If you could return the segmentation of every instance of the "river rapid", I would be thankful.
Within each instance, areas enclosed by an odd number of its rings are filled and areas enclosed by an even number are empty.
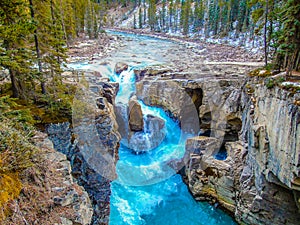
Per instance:
[[[164,138],[154,148],[137,151],[132,150],[123,138],[119,151],[119,160],[116,167],[117,179],[111,182],[110,217],[110,225],[207,225],[236,224],[232,218],[222,211],[205,202],[196,202],[192,197],[177,170],[169,166],[170,161],[179,160],[185,155],[185,141],[191,134],[182,131],[178,123],[170,118],[162,109],[146,105],[140,101],[144,117],[144,124],[147,119],[146,115],[157,117],[164,121]],[[110,52],[108,57],[101,60],[101,62],[90,64],[86,62],[74,63],[69,65],[75,69],[95,71],[99,72],[103,77],[107,77],[112,81],[119,83],[120,89],[116,98],[116,105],[120,104],[127,105],[130,98],[135,92],[135,76],[133,70],[156,65],[165,65],[170,66],[175,63],[180,63],[180,59],[174,52],[178,52],[187,47],[179,43],[159,39],[151,37],[130,34],[110,32],[110,35],[118,35],[122,41],[120,45],[117,49]],[[123,62],[129,65],[127,70],[118,75],[114,73],[114,68],[117,62]],[[138,138],[145,139],[145,143],[152,140],[147,137],[153,130],[144,129]],[[186,64],[183,57],[183,65]]]

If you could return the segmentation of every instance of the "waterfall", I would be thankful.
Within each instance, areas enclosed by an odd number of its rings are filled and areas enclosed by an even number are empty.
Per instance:
[[[180,175],[176,174],[178,169],[171,166],[173,161],[179,160],[183,158],[185,151],[185,141],[189,134],[182,132],[178,124],[174,121],[160,108],[145,105],[142,101],[139,101],[143,113],[144,127],[143,131],[137,132],[133,135],[134,139],[128,139],[128,133],[123,138],[119,153],[120,158],[116,169],[118,177],[111,185],[111,203],[110,225],[158,225],[162,224],[179,225],[235,224],[230,217],[206,203],[197,203],[190,194]],[[135,82],[133,68],[129,67],[128,71],[123,71],[119,76],[115,75],[117,81],[120,85],[120,90],[116,98],[117,105],[122,104],[128,105],[128,101],[135,92]],[[158,123],[155,124],[151,123],[151,118],[158,118],[164,122],[163,139],[159,135]],[[128,120],[128,115],[123,115],[121,120]],[[156,139],[161,139],[157,143]]]
[[[119,160],[116,166],[117,179],[111,182],[110,217],[110,225],[227,225],[236,224],[233,219],[223,212],[204,202],[196,202],[191,195],[178,172],[181,168],[176,166],[185,155],[185,141],[190,135],[181,130],[179,124],[171,119],[163,109],[146,105],[141,101],[137,101],[141,108],[143,116],[143,126],[137,131],[131,132],[128,124],[129,116],[128,102],[135,93],[135,80],[134,69],[152,65],[163,64],[164,57],[171,48],[178,48],[177,44],[157,39],[129,34],[127,48],[120,48],[115,54],[105,59],[105,63],[91,64],[81,63],[82,68],[100,72],[102,76],[119,83],[119,91],[115,101],[115,109],[120,132],[123,136],[119,150]],[[129,68],[118,75],[114,73],[114,62],[124,61],[129,64]],[[80,65],[73,64],[73,68],[81,68]]]

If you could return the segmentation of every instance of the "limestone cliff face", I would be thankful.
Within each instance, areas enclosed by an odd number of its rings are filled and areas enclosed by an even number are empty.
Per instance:
[[[88,193],[92,201],[94,212],[91,224],[95,224],[99,225],[108,224],[109,219],[110,181],[116,178],[115,169],[115,164],[118,159],[118,152],[120,137],[118,130],[118,126],[113,106],[118,87],[115,83],[101,82],[93,82],[93,85],[87,86],[85,85],[79,86],[78,92],[74,100],[72,130],[69,123],[50,125],[47,130],[50,137],[54,143],[55,149],[66,154],[72,165],[72,174]]]
[[[230,126],[233,128],[229,130],[239,129],[240,119],[237,113],[239,105],[236,103],[240,97],[240,87],[244,81],[237,79],[198,79],[194,80],[170,79],[160,79],[154,80],[150,79],[144,79],[136,84],[137,97],[147,104],[161,107],[171,115],[174,119],[178,119],[181,124],[181,128],[186,131],[194,131],[194,133],[198,132],[200,126],[200,133],[213,134],[218,137],[224,137],[224,126]],[[231,138],[228,132],[226,138],[236,140],[235,133]]]
[[[43,156],[43,160],[47,161],[44,163],[49,163],[48,165],[54,169],[53,173],[55,173],[55,181],[51,181],[47,180],[47,175],[44,179],[45,186],[49,189],[48,192],[51,195],[44,195],[44,201],[46,202],[51,200],[46,198],[51,196],[54,203],[53,207],[52,218],[54,221],[58,216],[60,221],[56,223],[53,221],[45,221],[41,223],[46,224],[50,223],[60,225],[71,225],[75,224],[80,225],[89,225],[92,220],[93,210],[91,202],[87,193],[82,186],[80,186],[75,182],[71,173],[71,167],[70,163],[67,159],[66,155],[54,150],[52,142],[48,139],[46,134],[39,132],[32,138],[37,146],[42,149]],[[36,222],[40,222],[43,220],[38,220]],[[37,204],[33,202],[32,204]],[[49,219],[47,220],[51,219],[51,215]]]
[[[190,159],[186,167],[187,182],[196,199],[217,201],[225,208],[233,213],[238,222],[248,224],[298,224],[300,219],[299,206],[299,162],[300,116],[299,107],[293,103],[300,98],[299,94],[294,95],[279,88],[267,89],[263,83],[250,80],[241,94],[241,98],[234,104],[239,106],[239,112],[243,123],[238,142],[224,142],[228,155],[225,161],[216,160],[212,154],[207,154],[207,146],[198,154],[191,154]],[[186,147],[190,147],[189,142]]]
[[[185,169],[182,175],[190,190],[196,200],[208,200],[213,203],[217,202],[224,208],[231,212],[239,223],[246,224],[299,224],[300,216],[300,188],[300,117],[299,106],[295,104],[300,98],[300,93],[293,94],[277,87],[269,89],[263,84],[263,80],[249,79],[251,80],[229,78],[225,79],[169,79],[162,76],[154,79],[147,75],[137,83],[137,97],[147,104],[162,107],[175,119],[179,120],[182,128],[188,131],[199,130],[198,135],[188,140],[186,144]],[[216,155],[220,149],[228,153],[222,161]],[[195,126],[195,111],[199,120],[199,127]]]
[[[299,224],[300,215],[299,210],[299,183],[300,169],[299,165],[300,153],[300,115],[299,106],[295,105],[294,102],[300,98],[300,94],[294,94],[277,87],[271,89],[267,89],[264,84],[260,84],[253,80],[249,82],[248,88],[254,90],[247,93],[243,92],[242,100],[243,114],[243,128],[241,134],[241,138],[244,142],[247,153],[240,178],[236,215],[242,221],[249,221],[253,223],[269,223],[270,219],[275,224]]]
[[[273,181],[272,177],[276,176],[281,183],[294,190],[300,191],[300,157],[300,115],[299,106],[295,105],[296,100],[299,100],[300,94],[293,94],[277,87],[272,89],[268,89],[263,85],[254,85],[254,93],[250,95],[251,97],[249,103],[249,95],[244,93],[242,104],[244,109],[243,114],[244,122],[242,139],[248,140],[248,149],[255,157],[259,166],[259,170],[266,176],[269,181]]]

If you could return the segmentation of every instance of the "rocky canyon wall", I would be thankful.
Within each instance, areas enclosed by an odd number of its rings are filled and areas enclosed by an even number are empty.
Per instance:
[[[227,158],[222,161],[218,160],[210,153],[208,144],[212,140],[200,140],[192,139],[187,142],[187,148],[195,148],[195,142],[202,146],[198,154],[192,153],[186,167],[186,180],[194,196],[200,200],[218,201],[223,207],[233,213],[239,223],[250,224],[298,224],[300,219],[299,206],[299,183],[300,119],[299,106],[295,105],[295,101],[299,100],[300,94],[294,94],[277,87],[269,89],[260,81],[251,78],[241,91],[236,90],[231,93],[239,93],[239,97],[224,107],[236,106],[234,115],[242,121],[242,127],[239,133],[239,140],[233,142],[224,138],[224,146],[227,151]]]
[[[72,127],[69,123],[57,124],[53,124],[48,127],[47,132],[54,145],[55,149],[67,155],[72,167],[72,174],[81,186],[82,185],[88,193],[93,206],[93,219],[90,224],[104,225],[109,223],[110,181],[116,178],[115,169],[115,165],[118,159],[118,152],[120,137],[118,130],[118,126],[115,115],[113,106],[118,87],[117,83],[111,83],[99,81],[93,81],[91,86],[84,82],[78,86],[78,90],[73,102],[73,116]]]
[[[296,103],[300,98],[300,94],[290,92],[278,87],[268,89],[264,83],[264,79],[260,78],[237,79],[232,78],[224,79],[167,79],[162,76],[158,80],[146,76],[137,83],[137,97],[147,104],[162,107],[175,119],[179,120],[183,129],[185,124],[187,131],[198,130],[195,126],[195,111],[199,117],[198,136],[188,139],[186,146],[185,169],[180,172],[196,200],[207,200],[220,206],[230,212],[240,224],[299,224],[300,216],[299,210],[300,196],[299,187],[300,173],[300,116],[299,107]],[[224,158],[217,157],[222,152]]]

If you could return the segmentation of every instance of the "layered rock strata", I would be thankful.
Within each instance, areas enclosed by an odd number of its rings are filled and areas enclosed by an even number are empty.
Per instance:
[[[251,95],[247,90],[241,93],[241,101],[237,102],[240,106],[243,127],[240,132],[240,140],[235,142],[225,142],[225,147],[228,155],[225,161],[216,160],[213,154],[206,154],[210,148],[207,147],[190,155],[190,159],[186,167],[187,182],[193,195],[199,200],[209,200],[213,202],[218,201],[222,207],[233,213],[238,222],[248,224],[297,224],[300,218],[299,207],[299,168],[299,161],[300,115],[299,108],[293,103],[299,98],[299,94],[294,95],[279,88],[268,89],[262,84],[254,83]]]
[[[181,170],[182,174],[192,193],[197,200],[208,200],[219,205],[231,213],[240,224],[298,224],[300,217],[299,208],[300,152],[300,112],[297,103],[300,98],[300,94],[290,92],[278,87],[267,89],[263,79],[250,78],[246,84],[246,79],[225,78],[201,79],[172,79],[170,74],[166,76],[162,75],[154,79],[144,73],[137,85],[137,97],[147,104],[161,107],[175,119],[179,120],[182,128],[187,131],[197,131],[199,136],[188,140],[186,144],[185,169]],[[219,160],[216,156],[218,151],[225,152],[225,160]],[[198,128],[194,126],[196,120],[200,121]],[[195,111],[197,115],[195,120]]]
[[[43,157],[47,162],[51,164],[51,167],[55,168],[55,175],[57,180],[54,182],[50,182],[45,178],[46,187],[53,197],[54,210],[59,211],[60,222],[54,224],[65,225],[71,225],[75,224],[82,225],[88,225],[92,222],[93,209],[88,194],[81,185],[80,186],[75,182],[71,173],[71,167],[70,163],[67,159],[66,155],[55,150],[52,142],[48,139],[46,134],[38,132],[33,138],[33,139],[37,146],[43,150]]]
[[[118,130],[118,126],[113,106],[118,87],[115,83],[99,82],[89,86],[83,84],[79,86],[77,95],[75,96],[73,110],[73,117],[72,130],[69,123],[50,125],[47,130],[51,139],[54,143],[55,148],[66,154],[72,165],[72,173],[79,183],[84,186],[85,190],[89,193],[94,209],[93,219],[91,224],[108,224],[109,218],[110,181],[116,178],[115,165],[118,159],[118,152],[120,137]]]

